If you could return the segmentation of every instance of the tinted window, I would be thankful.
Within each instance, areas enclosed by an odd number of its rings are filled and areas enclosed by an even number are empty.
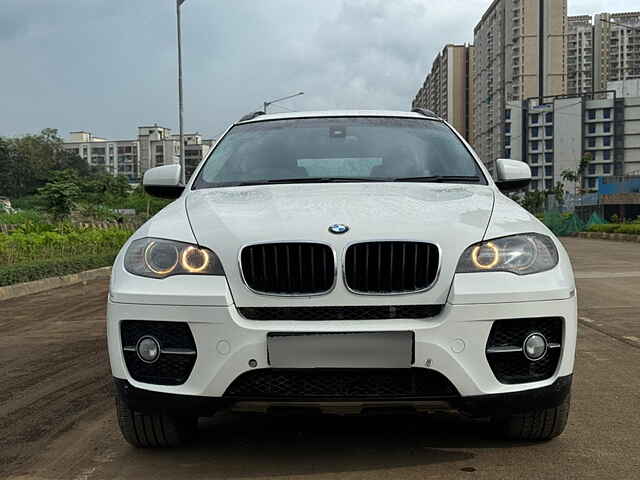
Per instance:
[[[206,188],[237,184],[300,179],[351,178],[391,180],[396,178],[444,176],[480,177],[479,183],[487,184],[472,155],[453,132],[443,123],[430,120],[372,117],[288,119],[250,123],[234,126],[218,145],[200,172],[193,188]]]

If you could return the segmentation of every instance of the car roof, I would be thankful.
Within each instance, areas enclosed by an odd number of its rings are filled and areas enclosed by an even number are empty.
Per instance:
[[[420,113],[403,111],[381,110],[328,110],[324,111],[315,111],[287,112],[271,114],[261,114],[247,120],[236,122],[239,123],[248,123],[275,120],[301,118],[343,117],[384,117],[407,118],[424,119],[441,120],[437,117],[433,116],[426,116]]]

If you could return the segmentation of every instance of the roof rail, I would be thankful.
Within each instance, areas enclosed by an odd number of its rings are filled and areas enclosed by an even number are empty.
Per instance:
[[[256,111],[245,115],[239,119],[239,123],[240,122],[251,120],[259,116],[264,115],[265,115],[265,112],[263,111]]]
[[[411,112],[416,113],[423,115],[423,116],[439,118],[435,113],[430,110],[423,108],[413,108]]]

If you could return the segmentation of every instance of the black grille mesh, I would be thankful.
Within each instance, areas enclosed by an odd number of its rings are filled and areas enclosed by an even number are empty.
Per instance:
[[[237,309],[246,319],[266,321],[271,320],[329,321],[334,320],[360,320],[383,319],[419,319],[431,317],[438,315],[442,309],[442,305],[405,305],[391,306],[378,305],[374,306],[353,306],[305,307],[242,307]]]
[[[510,384],[538,381],[550,378],[555,373],[561,353],[561,348],[548,349],[547,354],[541,360],[533,362],[527,359],[522,352],[502,353],[487,353],[487,359],[496,377],[501,383]],[[539,332],[543,334],[548,342],[562,344],[563,322],[562,318],[539,318],[535,319],[515,319],[494,321],[487,344],[487,348],[494,347],[504,347],[508,346],[521,347],[525,339],[530,333]]]
[[[131,376],[136,380],[141,382],[164,385],[178,385],[184,383],[190,375],[196,360],[196,355],[162,353],[157,361],[152,364],[146,363],[139,359],[135,351],[124,350],[125,362]],[[140,338],[147,335],[151,335],[157,339],[162,349],[173,348],[181,349],[196,350],[196,346],[188,324],[181,322],[121,321],[122,347],[135,347]]]
[[[239,376],[227,389],[223,396],[246,399],[278,399],[282,400],[309,399],[363,399],[367,398],[386,399],[450,397],[457,396],[458,392],[448,379],[438,372],[431,370],[416,368],[406,369],[266,369],[250,371]]]
[[[397,241],[386,241],[384,242],[369,242],[352,245],[347,250],[345,257],[345,280],[349,288],[357,292],[368,293],[396,293],[411,292],[424,289],[430,286],[437,276],[439,257],[437,246],[428,243]]]
[[[293,295],[316,294],[328,291],[333,285],[335,277],[335,269],[334,258],[331,248],[326,245],[314,243],[273,243],[248,246],[243,249],[241,255],[241,263],[243,275],[248,286],[255,291],[274,294]]]

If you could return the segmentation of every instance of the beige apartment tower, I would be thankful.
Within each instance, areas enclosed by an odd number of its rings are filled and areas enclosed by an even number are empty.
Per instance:
[[[485,163],[490,164],[497,158],[504,156],[504,119],[507,106],[519,105],[526,98],[548,95],[558,95],[566,92],[566,73],[565,64],[567,17],[567,0],[495,0],[490,6],[474,29],[474,75],[472,79],[473,88],[472,121],[474,133],[472,143]]]
[[[465,45],[448,45],[436,56],[430,71],[412,103],[413,108],[425,108],[430,110],[453,125],[465,138],[469,138],[470,117],[469,110],[469,57],[474,47]]]
[[[608,82],[623,81],[640,78],[640,12],[625,12],[623,13],[601,13],[594,16],[584,16],[568,17],[567,66],[567,94],[578,94],[608,90]]]

